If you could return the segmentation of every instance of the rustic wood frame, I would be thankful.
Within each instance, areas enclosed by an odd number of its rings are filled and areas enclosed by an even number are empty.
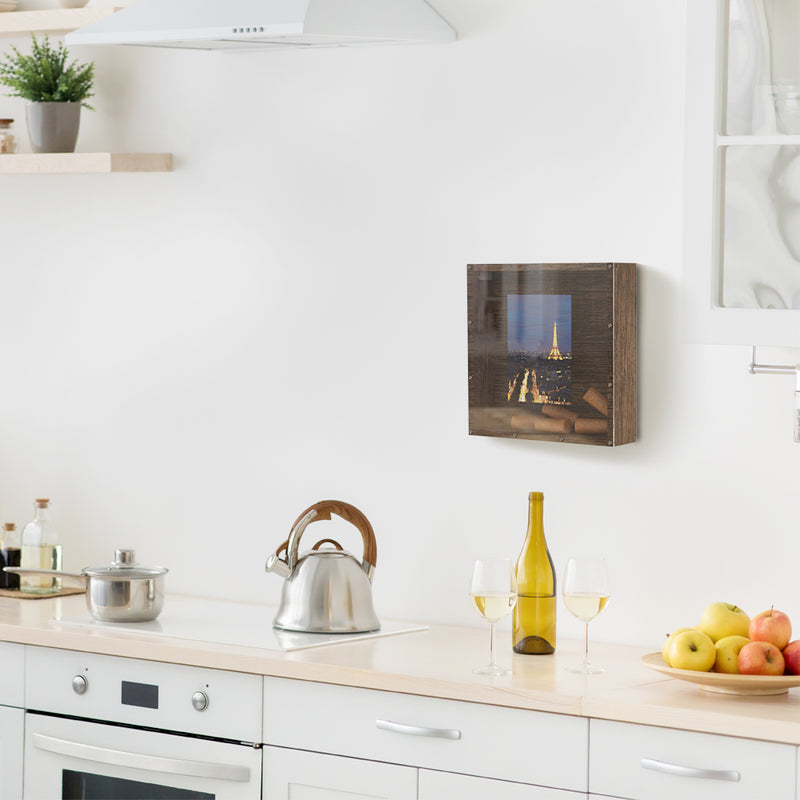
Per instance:
[[[637,365],[636,264],[611,262],[576,264],[511,264],[467,265],[469,434],[593,445],[616,446],[634,442],[637,434]],[[509,370],[507,296],[513,294],[571,296],[571,402],[567,404],[539,403],[515,403],[509,399]]]

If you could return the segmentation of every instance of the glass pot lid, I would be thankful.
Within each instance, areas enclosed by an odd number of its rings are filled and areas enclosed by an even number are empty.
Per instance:
[[[135,560],[135,551],[131,549],[115,549],[115,560],[108,565],[93,567],[88,567],[82,570],[82,574],[89,577],[111,578],[125,580],[156,577],[167,573],[169,569],[162,567],[154,567],[150,568],[139,565]]]

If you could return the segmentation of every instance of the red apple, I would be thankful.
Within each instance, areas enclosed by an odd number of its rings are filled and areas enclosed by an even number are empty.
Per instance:
[[[787,645],[782,652],[785,662],[785,668],[787,673],[795,675],[800,675],[800,640],[795,640]]]
[[[791,639],[792,626],[788,616],[782,612],[771,608],[758,614],[751,618],[749,629],[749,638],[754,641],[771,642],[781,651],[785,648]]]
[[[743,646],[739,653],[738,662],[739,673],[745,675],[768,675],[772,676],[784,674],[785,665],[784,658],[780,650],[773,643],[762,641],[753,641]]]

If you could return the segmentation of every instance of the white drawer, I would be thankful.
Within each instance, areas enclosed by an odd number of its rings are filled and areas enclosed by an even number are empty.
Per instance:
[[[585,800],[587,794],[562,790],[484,778],[425,770],[419,770],[419,789],[418,800],[441,800],[448,797],[454,800]]]
[[[0,683],[0,705],[12,706],[20,708],[24,707],[24,679],[25,657],[25,646],[21,644],[5,642],[0,642],[0,664],[2,664],[2,679]]]
[[[264,743],[281,746],[528,783],[585,792],[587,788],[588,720],[575,717],[403,694],[267,677],[264,684]]]
[[[705,800],[754,800],[759,797],[774,800],[795,800],[796,747],[792,746],[730,737],[592,719],[590,725],[590,758],[589,781],[590,792],[638,800],[673,800],[677,797],[698,798]]]

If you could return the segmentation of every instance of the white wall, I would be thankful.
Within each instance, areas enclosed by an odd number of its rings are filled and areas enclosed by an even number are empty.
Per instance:
[[[379,545],[374,597],[380,616],[479,625],[465,597],[472,558],[485,553],[516,555],[525,533],[527,491],[545,491],[547,536],[558,570],[573,552],[603,552],[613,568],[613,601],[594,627],[597,638],[658,646],[665,631],[696,622],[708,602],[729,599],[754,613],[773,604],[800,616],[796,587],[798,446],[791,444],[792,384],[789,378],[747,375],[748,349],[685,345],[680,336],[684,3],[668,0],[430,0],[461,34],[451,46],[316,50],[231,54],[75,47],[72,55],[97,62],[97,113],[84,115],[79,150],[173,151],[176,171],[165,175],[3,177],[0,334],[0,516],[21,526],[30,516],[33,497],[51,496],[69,569],[110,561],[115,546],[134,546],[141,561],[170,566],[169,590],[266,603],[277,603],[281,581],[262,567],[301,509],[322,498],[338,498],[357,504],[374,524]],[[466,263],[631,260],[639,263],[639,441],[615,449],[467,436]],[[582,627],[560,607],[560,635],[579,636]],[[24,136],[20,101],[0,97],[0,113],[17,117]],[[360,546],[340,525],[348,548]]]

